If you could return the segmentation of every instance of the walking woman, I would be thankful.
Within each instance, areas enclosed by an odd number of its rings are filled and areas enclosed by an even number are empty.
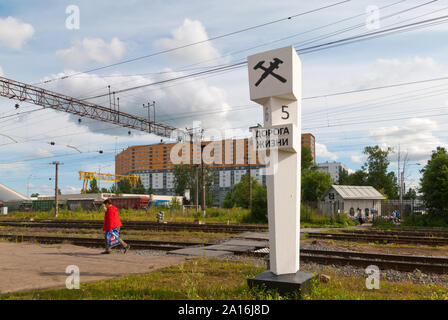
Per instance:
[[[105,251],[101,254],[110,254],[111,252],[107,239],[107,232],[110,232],[114,230],[119,231],[122,224],[119,217],[118,209],[112,205],[112,201],[109,199],[107,199],[103,202],[107,210],[106,211],[104,221],[103,230],[105,233],[105,238],[106,242],[105,247]],[[125,243],[119,236],[119,241],[124,249],[124,253],[127,253],[131,245]]]

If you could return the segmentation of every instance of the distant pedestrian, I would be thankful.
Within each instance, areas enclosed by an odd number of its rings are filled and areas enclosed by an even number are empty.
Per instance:
[[[401,214],[399,210],[397,210],[396,213],[396,221],[399,222],[400,220],[400,216]]]
[[[110,254],[111,250],[107,240],[107,236],[108,232],[112,232],[114,229],[118,234],[122,224],[119,217],[118,209],[112,205],[112,201],[109,199],[107,199],[103,202],[106,208],[103,229],[105,233],[105,251],[101,254]],[[124,253],[127,253],[131,245],[125,243],[119,236],[119,241],[124,249]]]
[[[361,225],[363,224],[362,211],[360,208],[357,208],[358,220]]]

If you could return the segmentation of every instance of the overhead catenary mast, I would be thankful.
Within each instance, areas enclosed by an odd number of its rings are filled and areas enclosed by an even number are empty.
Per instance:
[[[160,123],[134,115],[122,112],[118,110],[106,107],[87,101],[79,99],[13,80],[4,77],[0,77],[0,95],[7,98],[31,103],[45,108],[49,108],[100,121],[112,123],[120,126],[146,132],[152,133],[159,136],[170,138],[173,131],[177,130],[181,130],[171,126]]]

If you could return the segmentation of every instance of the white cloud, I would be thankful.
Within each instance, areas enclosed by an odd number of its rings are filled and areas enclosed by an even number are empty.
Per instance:
[[[432,57],[420,57],[416,56],[416,57],[405,59],[377,59],[374,66],[375,71],[373,72],[362,74],[361,79],[354,79],[358,87],[363,88],[371,87],[379,85],[383,85],[389,83],[395,83],[415,80],[419,80],[434,77],[435,74],[443,73],[443,69]]]
[[[154,47],[158,50],[167,50],[171,49],[192,43],[195,43],[208,40],[208,36],[204,27],[200,21],[196,20],[185,19],[183,25],[171,31],[172,38],[164,38],[154,41]],[[182,59],[185,63],[195,63],[212,59],[219,57],[220,54],[210,41],[199,44],[174,51],[173,54],[177,57]],[[218,62],[211,61],[203,65],[213,65]],[[221,63],[223,63],[221,59]]]
[[[180,128],[191,127],[194,121],[201,120],[204,128],[222,128],[231,127],[229,121],[229,115],[237,119],[241,114],[234,114],[229,111],[229,105],[226,101],[227,97],[225,90],[208,84],[205,80],[194,79],[196,80],[185,82],[179,85],[155,88],[150,87],[143,90],[135,90],[131,96],[117,94],[120,99],[120,111],[147,118],[147,109],[142,108],[142,104],[148,102],[148,94],[156,103],[156,121]],[[83,74],[79,76],[70,77],[65,80],[51,83],[50,90],[71,96],[84,98],[108,92],[107,86],[111,85],[112,90],[118,87],[118,83],[125,82],[133,86],[143,85],[160,80],[165,77],[130,76],[105,79],[93,74]],[[116,127],[116,129],[109,131],[105,130],[111,124],[91,121],[83,121],[80,125],[78,121],[79,117],[69,116],[72,121],[81,126],[87,126],[93,132],[99,132],[112,135],[127,135],[128,129]],[[104,106],[109,106],[109,98],[106,97],[92,101]],[[73,73],[71,71],[44,78],[43,81]],[[170,78],[182,75],[184,73],[170,73]],[[221,112],[209,112],[217,109]],[[151,118],[153,113],[151,110]]]
[[[14,163],[0,163],[0,176],[5,177],[9,177],[21,174],[27,173],[31,170],[30,165],[24,162],[18,162]]]
[[[366,157],[365,155],[352,155],[351,158],[352,161],[356,163],[361,163],[365,161]]]
[[[116,60],[122,58],[125,52],[125,44],[116,37],[114,37],[108,45],[103,39],[97,38],[85,38],[81,41],[76,42],[71,48],[57,51],[56,53],[63,61],[67,67],[80,67],[85,65],[91,61],[106,64]]]
[[[24,23],[19,20],[12,17],[7,17],[6,19],[0,18],[0,43],[9,48],[20,50],[25,43],[32,37],[35,31],[32,25]]]
[[[397,125],[389,127],[381,127],[370,131],[370,137],[376,141],[384,147],[392,147],[396,148],[400,144],[401,151],[405,153],[407,152],[410,161],[422,161],[429,158],[432,150],[435,150],[437,146],[443,145],[447,144],[433,134],[438,128],[437,122],[424,118],[413,118],[403,125]]]
[[[337,160],[338,158],[338,156],[337,155],[333,153],[328,151],[326,146],[324,144],[316,143],[315,142],[316,152],[316,156],[320,158],[328,158],[332,160]]]
[[[47,150],[42,148],[37,147],[34,152],[29,156],[39,158],[49,157],[53,157],[54,155],[54,154]]]

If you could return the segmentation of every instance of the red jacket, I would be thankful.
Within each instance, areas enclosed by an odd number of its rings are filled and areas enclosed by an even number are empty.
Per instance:
[[[115,206],[111,205],[107,210],[105,214],[103,229],[103,231],[110,231],[115,228],[122,226],[122,224],[120,220],[117,208]]]

